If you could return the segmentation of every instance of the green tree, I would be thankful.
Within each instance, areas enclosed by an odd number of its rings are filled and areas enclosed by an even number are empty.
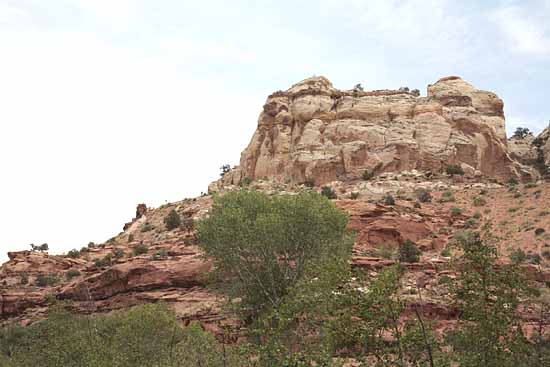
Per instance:
[[[329,200],[314,192],[303,192],[296,195],[284,195],[271,197],[259,192],[245,190],[226,194],[215,199],[209,216],[198,224],[198,232],[199,244],[207,255],[213,259],[217,275],[230,280],[230,285],[224,285],[231,295],[241,299],[241,310],[253,317],[268,308],[277,308],[291,286],[297,283],[304,275],[307,267],[313,262],[320,261],[343,246],[344,233],[347,223],[347,217],[332,204]]]
[[[496,247],[488,240],[484,241],[478,233],[468,232],[458,238],[458,244],[463,254],[457,261],[455,266],[458,276],[457,281],[452,288],[456,305],[462,312],[457,330],[448,337],[454,350],[454,359],[462,366],[482,367],[513,366],[524,365],[525,359],[529,353],[529,347],[521,328],[521,320],[517,310],[520,302],[535,294],[517,264],[496,266],[497,254]]]

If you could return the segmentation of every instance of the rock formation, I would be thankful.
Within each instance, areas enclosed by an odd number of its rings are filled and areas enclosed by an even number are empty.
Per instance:
[[[303,182],[311,180],[321,184],[339,179],[359,178],[366,168],[374,173],[415,169],[442,172],[448,164],[460,164],[467,173],[482,175],[504,181],[510,178],[527,179],[537,176],[535,170],[516,161],[510,155],[507,147],[503,102],[494,93],[478,90],[458,77],[447,77],[428,87],[427,97],[418,97],[405,90],[353,91],[336,90],[325,77],[314,77],[300,82],[284,92],[277,92],[268,97],[258,120],[258,126],[249,145],[241,155],[240,167],[227,174],[224,179],[225,184],[237,184],[243,177],[277,179],[283,182]]]
[[[511,156],[521,163],[535,167],[543,177],[550,177],[550,126],[544,130],[536,137],[532,134],[527,134],[526,136],[522,137],[515,136],[509,139],[508,144]]]

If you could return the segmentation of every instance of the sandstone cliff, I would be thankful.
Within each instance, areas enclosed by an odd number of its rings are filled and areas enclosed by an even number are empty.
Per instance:
[[[507,144],[502,100],[493,93],[479,90],[457,77],[447,77],[428,87],[427,97],[418,97],[405,90],[384,90],[365,92],[360,90],[346,91],[336,90],[325,77],[314,77],[300,82],[284,92],[277,92],[268,97],[258,120],[258,126],[250,143],[241,156],[240,166],[225,177],[225,184],[236,184],[245,177],[250,179],[267,178],[287,182],[304,182],[312,179],[317,185],[332,181],[359,178],[365,169],[378,173],[415,169],[442,172],[448,164],[462,165],[466,173],[486,176],[504,181],[512,177],[523,179],[537,177],[535,170],[516,161],[510,156]]]

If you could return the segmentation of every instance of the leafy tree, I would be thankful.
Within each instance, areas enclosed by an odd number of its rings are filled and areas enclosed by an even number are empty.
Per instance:
[[[72,249],[67,253],[67,257],[75,259],[80,257],[81,255],[80,251],[76,249]]]
[[[164,219],[164,223],[167,229],[168,230],[172,230],[179,227],[181,224],[181,219],[179,215],[175,209],[172,209]]]
[[[287,294],[290,287],[300,280],[310,264],[323,259],[328,255],[336,252],[341,247],[348,218],[325,198],[314,192],[303,192],[296,195],[285,195],[270,197],[260,192],[244,191],[226,193],[223,197],[215,198],[209,217],[198,223],[199,244],[207,255],[213,259],[217,275],[230,280],[231,286],[223,287],[232,295],[241,299],[241,311],[253,318],[267,308],[277,308]]]
[[[516,311],[521,301],[534,294],[534,290],[530,286],[517,264],[502,265],[496,270],[497,253],[495,246],[488,241],[484,241],[478,233],[468,232],[458,238],[458,244],[463,254],[456,263],[458,279],[452,288],[456,305],[462,312],[458,330],[449,336],[449,340],[454,350],[453,357],[461,366],[521,366],[529,352],[528,344],[521,328],[521,319]]]
[[[517,127],[513,135],[514,138],[523,139],[529,135],[533,135],[532,134],[528,128],[518,127]]]
[[[231,168],[229,164],[225,164],[221,166],[220,169],[221,170],[220,175],[222,178],[226,174],[231,171]]]

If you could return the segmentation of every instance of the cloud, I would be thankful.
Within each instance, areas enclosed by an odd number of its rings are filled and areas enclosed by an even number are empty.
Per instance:
[[[29,18],[29,13],[23,9],[14,5],[9,2],[0,2],[0,26],[7,26],[11,25],[11,26],[19,24],[24,20]]]
[[[505,47],[517,53],[529,56],[535,56],[550,57],[550,23],[548,23],[548,16],[550,16],[550,7],[542,3],[530,7],[510,6],[505,6],[494,10],[491,16],[491,19],[500,31],[506,43]]]

